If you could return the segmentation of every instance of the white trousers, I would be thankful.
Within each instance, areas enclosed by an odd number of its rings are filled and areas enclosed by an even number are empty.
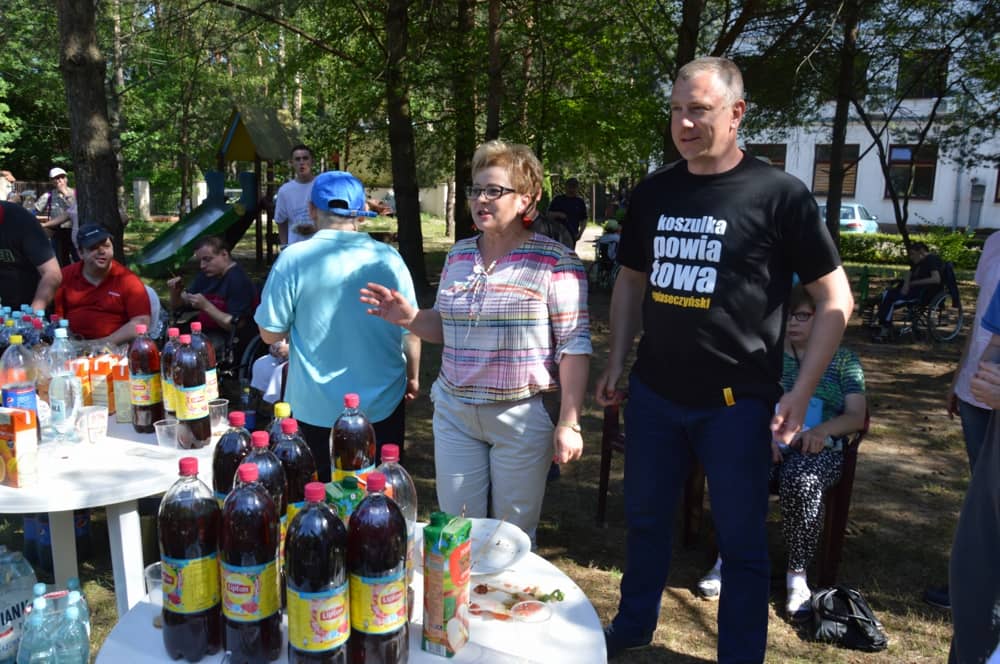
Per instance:
[[[463,403],[446,392],[435,381],[430,395],[434,405],[433,425],[437,495],[440,509],[451,514],[464,514],[468,517],[491,517],[508,521],[523,529],[534,541],[546,485],[547,474],[553,457],[553,423],[544,406],[540,395],[522,401],[477,405]]]

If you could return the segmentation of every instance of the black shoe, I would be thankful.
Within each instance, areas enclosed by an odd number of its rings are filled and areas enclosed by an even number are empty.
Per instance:
[[[923,600],[928,604],[935,607],[943,609],[950,610],[951,606],[948,586],[934,588],[928,588],[923,594]]]
[[[652,638],[640,639],[628,639],[620,636],[616,633],[612,624],[608,624],[603,629],[607,654],[607,658],[609,661],[621,655],[627,651],[648,646],[651,642]]]

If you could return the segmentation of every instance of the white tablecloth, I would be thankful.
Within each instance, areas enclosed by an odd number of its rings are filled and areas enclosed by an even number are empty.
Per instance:
[[[142,554],[137,499],[162,493],[178,479],[178,458],[190,455],[199,457],[200,477],[210,485],[212,447],[191,451],[158,447],[154,434],[137,434],[130,424],[118,424],[111,416],[106,440],[96,444],[44,443],[39,448],[39,477],[36,486],[16,489],[0,485],[0,514],[48,512],[52,538],[52,550],[56,584],[64,586],[69,577],[78,576],[72,510],[99,507],[106,507],[115,589],[119,615],[123,614],[141,599],[145,592],[142,568]]]

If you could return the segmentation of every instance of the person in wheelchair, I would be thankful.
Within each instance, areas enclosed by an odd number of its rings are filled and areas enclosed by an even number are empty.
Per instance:
[[[894,282],[892,286],[884,291],[878,304],[877,321],[879,329],[874,336],[875,340],[883,341],[891,338],[893,333],[892,317],[895,309],[902,305],[921,301],[931,294],[936,293],[942,285],[943,264],[939,256],[930,252],[929,248],[923,241],[910,244],[908,255],[912,266],[910,271],[902,281]]]
[[[608,288],[613,287],[618,268],[617,257],[618,246],[620,239],[620,223],[614,219],[608,219],[604,226],[604,232],[595,242],[595,260],[590,269],[590,281],[595,287]]]
[[[811,615],[810,594],[805,571],[815,554],[823,523],[823,493],[839,481],[843,463],[843,447],[848,437],[864,428],[866,405],[864,375],[858,357],[847,348],[839,347],[820,380],[810,404],[804,428],[789,445],[771,442],[772,459],[771,482],[778,482],[783,534],[788,552],[786,612],[790,620],[797,621]],[[798,375],[801,360],[808,349],[815,310],[815,303],[802,285],[796,285],[790,294],[789,315],[784,344],[782,386],[785,391],[791,390]],[[715,566],[698,582],[699,593],[706,598],[717,598],[721,591],[721,558],[717,558]]]
[[[230,248],[220,236],[206,236],[196,244],[194,255],[199,264],[200,272],[185,290],[180,276],[168,280],[171,307],[187,324],[194,319],[200,321],[205,334],[218,353],[232,345],[237,336],[251,336],[239,334],[242,330],[257,331],[249,323],[255,305],[256,287],[243,268],[233,259]]]

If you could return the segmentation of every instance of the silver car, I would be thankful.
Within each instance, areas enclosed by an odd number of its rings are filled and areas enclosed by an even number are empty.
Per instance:
[[[846,203],[841,205],[840,212],[840,233],[878,233],[880,229],[877,222],[877,216],[870,213],[864,205],[853,203]],[[826,204],[819,204],[820,218],[826,220]]]

